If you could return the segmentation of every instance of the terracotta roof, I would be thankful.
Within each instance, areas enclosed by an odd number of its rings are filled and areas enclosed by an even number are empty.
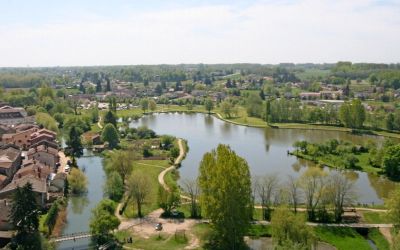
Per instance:
[[[48,166],[46,166],[38,162],[34,162],[33,164],[27,165],[24,167],[18,170],[16,174],[14,175],[14,179],[19,179],[27,175],[30,175],[35,176],[42,179],[47,179],[47,178],[52,171],[50,167]]]
[[[15,179],[0,191],[0,194],[3,193],[9,192],[14,190],[18,187],[22,187],[26,185],[27,183],[31,183],[32,185],[33,191],[40,193],[47,193],[47,185],[46,180],[37,177],[32,175],[27,175],[17,179]]]
[[[33,124],[20,124],[16,126],[15,125],[15,129],[19,132],[25,131],[26,130],[31,129],[33,128],[38,129],[38,126]]]
[[[28,156],[36,153],[37,152],[47,152],[56,156],[58,156],[58,150],[51,147],[48,147],[44,145],[40,145],[36,147],[34,147],[29,149],[27,153]]]
[[[1,148],[0,149],[0,167],[7,167],[5,168],[11,167],[12,163],[17,160],[18,157],[20,156],[21,152],[20,150],[8,145],[6,145]]]

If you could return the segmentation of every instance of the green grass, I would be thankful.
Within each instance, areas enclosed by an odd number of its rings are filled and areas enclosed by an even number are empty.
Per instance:
[[[210,238],[212,230],[210,224],[204,223],[200,224],[196,224],[192,229],[192,232],[199,238],[200,242],[200,246],[203,246]]]
[[[366,239],[365,239],[359,234],[354,230],[350,228],[330,227],[315,227],[315,233],[319,240],[330,244],[334,246],[339,250],[355,250],[353,249],[362,250],[370,250],[371,248],[368,243]]]
[[[362,211],[363,217],[366,223],[378,224],[391,223],[386,213],[382,212]]]
[[[266,225],[251,225],[251,226],[247,233],[247,236],[256,237],[271,237],[272,231],[270,226]]]
[[[372,240],[379,250],[389,250],[390,248],[390,246],[388,242],[384,237],[379,231],[379,229],[373,228],[375,229],[370,229],[369,231],[368,238]]]
[[[162,250],[173,250],[184,249],[185,245],[186,247],[188,243],[188,237],[186,234],[186,238],[180,237],[182,236],[175,238],[173,234],[172,236],[161,233],[160,236],[153,236],[147,239],[141,238],[133,237],[133,243],[131,244],[127,244],[125,245],[129,248],[142,249],[147,250],[147,249],[151,250],[155,249]]]
[[[143,174],[148,176],[151,183],[151,190],[148,196],[147,200],[142,208],[143,215],[145,215],[157,209],[158,209],[158,190],[160,186],[158,182],[158,176],[161,171],[169,165],[167,160],[162,161],[158,160],[142,160],[137,163],[143,163],[148,165],[136,164],[135,163],[133,172],[140,172]],[[137,216],[137,209],[135,204],[130,201],[124,212],[124,216],[129,217],[127,218],[132,218]]]

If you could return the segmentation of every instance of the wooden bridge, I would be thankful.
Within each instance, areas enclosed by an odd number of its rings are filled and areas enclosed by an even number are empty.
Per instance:
[[[56,243],[67,241],[75,241],[80,239],[91,238],[92,236],[93,235],[89,232],[78,232],[80,233],[75,233],[63,235],[59,237],[55,237],[51,239],[54,242],[58,242]]]

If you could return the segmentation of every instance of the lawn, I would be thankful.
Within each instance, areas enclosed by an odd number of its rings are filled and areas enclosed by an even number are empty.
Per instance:
[[[145,215],[159,208],[157,200],[158,200],[158,190],[160,186],[158,182],[158,176],[161,171],[166,168],[169,164],[167,160],[162,161],[158,160],[140,160],[134,164],[133,172],[139,172],[143,174],[148,176],[150,181],[151,190],[148,196],[147,200],[142,208],[143,215]],[[132,218],[137,216],[137,210],[136,206],[133,202],[129,202],[124,212],[124,216],[129,217],[127,218]]]
[[[363,211],[362,213],[364,220],[366,223],[379,224],[391,223],[386,213],[384,212],[377,212],[367,211]]]
[[[355,250],[353,249],[362,250],[370,250],[371,248],[369,244],[365,238],[364,238],[354,230],[350,228],[332,227],[316,227],[314,231],[319,240],[330,244],[334,246],[339,250]]]
[[[189,241],[187,237],[180,236],[176,238],[175,239],[174,235],[169,235],[161,233],[160,236],[153,236],[147,239],[136,237],[133,238],[133,243],[131,244],[126,244],[125,246],[129,248],[141,249],[148,250],[146,249],[153,250],[151,249],[164,250],[173,250],[184,249],[187,245]]]

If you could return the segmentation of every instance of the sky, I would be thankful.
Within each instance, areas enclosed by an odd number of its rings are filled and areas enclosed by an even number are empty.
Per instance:
[[[400,0],[250,0],[246,1],[224,0],[112,0],[0,0],[0,67],[73,66],[200,63],[252,63],[273,64],[285,62],[304,63],[330,63],[341,61],[387,63],[400,63]]]

